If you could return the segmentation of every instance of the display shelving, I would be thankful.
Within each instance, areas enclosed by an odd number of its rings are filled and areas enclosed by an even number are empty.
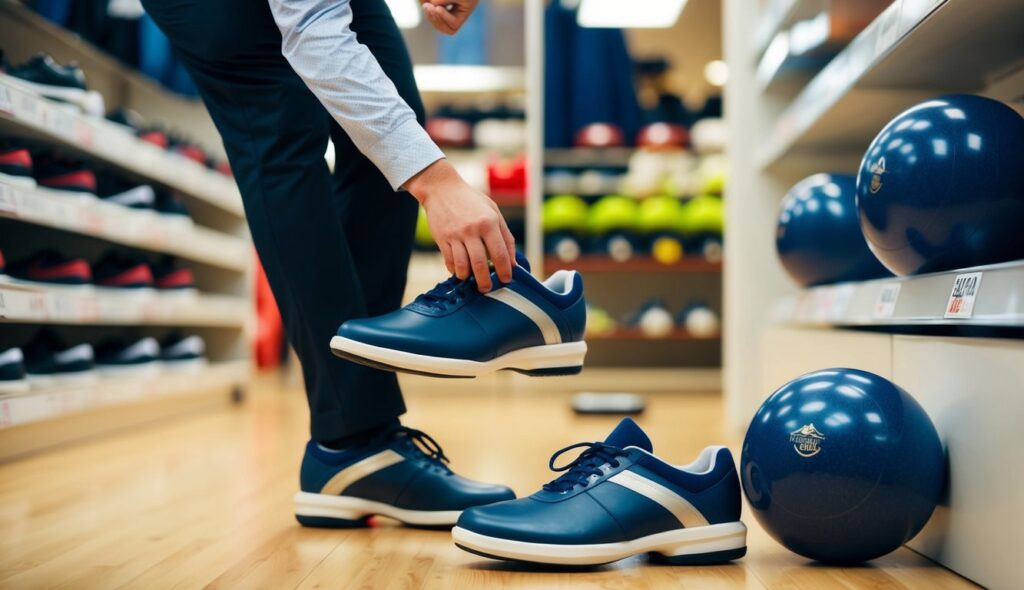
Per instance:
[[[140,211],[104,202],[93,197],[36,187],[23,187],[0,180],[0,217],[12,219],[102,239],[114,243],[173,255],[236,271],[244,271],[250,262],[251,246],[245,239],[180,220],[170,220],[152,211]]]
[[[137,138],[130,129],[109,121],[82,114],[69,106],[51,101],[23,89],[10,81],[8,76],[0,74],[0,133],[34,138],[56,143],[89,158],[95,158],[135,175],[148,179],[192,197],[202,200],[238,216],[243,214],[241,200],[233,180],[183,156],[171,152]]]
[[[758,162],[762,170],[780,164],[788,156],[823,150],[855,154],[863,150],[875,134],[896,113],[924,99],[944,92],[979,91],[996,76],[1012,67],[1019,58],[1020,40],[1024,35],[1024,26],[1016,19],[1005,17],[1015,4],[1014,0],[993,0],[985,2],[954,0],[896,0],[808,83],[777,119],[759,149]],[[945,59],[928,58],[940,52]]]
[[[7,277],[0,277],[0,322],[99,325],[131,325],[202,326],[243,327],[249,315],[244,297],[203,293],[167,293],[95,287],[88,286],[84,288],[45,285],[40,283],[16,282]]]
[[[586,338],[588,342],[595,341],[715,341],[719,340],[719,335],[709,336],[696,336],[684,328],[677,327],[673,329],[667,334],[659,336],[650,336],[644,333],[640,328],[632,327],[620,327],[607,333],[602,333],[588,334]]]
[[[248,363],[238,361],[228,361],[214,364],[193,371],[180,373],[165,371],[149,377],[99,378],[90,383],[81,383],[57,387],[35,388],[23,394],[0,397],[0,430],[112,406],[181,395],[194,391],[196,382],[201,382],[206,389],[229,389],[247,380]]]
[[[544,260],[545,273],[551,273],[561,269],[575,270],[585,273],[593,272],[600,273],[712,273],[721,272],[722,263],[708,261],[702,258],[694,257],[684,257],[673,263],[663,263],[649,256],[636,256],[628,260],[620,262],[607,256],[597,255],[585,255],[569,263],[548,255]]]
[[[1024,326],[1024,261],[1011,262],[916,276],[890,278],[817,287],[804,290],[781,301],[777,310],[779,320],[799,325],[879,326],[894,325],[966,325],[1015,327]],[[962,308],[964,297],[954,297],[954,290],[965,277],[972,277],[976,282],[969,295],[970,313],[952,311],[951,306]]]

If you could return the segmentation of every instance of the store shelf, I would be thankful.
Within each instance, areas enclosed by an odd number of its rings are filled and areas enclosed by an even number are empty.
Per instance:
[[[548,168],[560,167],[573,168],[602,167],[616,167],[623,168],[627,167],[630,159],[636,150],[632,148],[622,147],[612,148],[549,148],[544,151],[544,165]]]
[[[238,216],[244,215],[240,196],[233,180],[194,161],[141,140],[127,128],[106,120],[82,114],[72,107],[48,100],[15,85],[8,76],[0,74],[0,135],[26,136],[58,143],[87,157],[98,159],[134,174],[206,202]]]
[[[23,187],[0,180],[0,217],[10,218],[102,239],[115,243],[173,255],[241,272],[247,269],[250,262],[251,248],[246,240],[202,227],[167,219],[152,211],[139,211],[104,202],[93,197],[42,188]]]
[[[825,4],[823,0],[769,0],[759,16],[759,25],[755,32],[754,53],[751,59],[758,60],[778,33],[787,29],[795,23],[806,18],[810,18],[822,10]]]
[[[1006,263],[910,277],[886,279],[811,288],[781,302],[777,310],[778,318],[784,322],[809,326],[966,325],[1018,327],[1024,326],[1024,261]],[[980,277],[973,299],[973,308],[967,317],[951,317],[950,308],[957,309],[953,295],[954,285],[958,278],[973,274]],[[959,298],[960,316],[964,316],[964,305],[969,303],[969,298]]]
[[[660,262],[649,256],[639,256],[624,262],[618,262],[606,256],[594,255],[585,255],[573,262],[566,262],[554,257],[544,257],[544,268],[546,275],[561,269],[575,270],[585,273],[721,273],[722,264],[708,261],[702,258],[692,257],[685,257],[677,262],[668,264]]]
[[[250,309],[246,298],[224,295],[177,293],[141,292],[93,287],[75,288],[14,281],[8,277],[0,277],[0,322],[100,325],[142,325],[243,327],[249,319]]]
[[[692,334],[684,328],[676,328],[667,335],[656,337],[652,337],[645,334],[640,328],[632,327],[620,327],[611,332],[602,334],[588,334],[585,339],[589,342],[612,341],[647,341],[651,342],[670,341],[720,341],[719,336],[707,337],[699,337]]]
[[[855,153],[863,150],[878,131],[898,112],[928,97],[947,92],[981,91],[994,77],[1007,71],[1020,59],[1020,39],[1024,38],[1024,19],[1019,18],[1019,0],[896,0],[819,73],[812,79],[781,115],[759,149],[758,162],[761,169],[768,169],[789,156],[823,150]]]
[[[227,390],[248,381],[249,361],[231,361],[213,364],[196,372],[178,374],[166,371],[156,376],[141,378],[122,377],[112,378],[100,378],[92,383],[34,390],[26,394],[0,398],[0,430],[45,420],[50,420],[95,409],[186,394],[196,391],[199,382],[202,389],[212,391],[220,389]]]

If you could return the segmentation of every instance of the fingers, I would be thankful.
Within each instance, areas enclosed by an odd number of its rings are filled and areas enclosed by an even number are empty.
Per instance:
[[[423,7],[424,13],[433,26],[440,32],[451,35],[456,33],[466,18],[462,15],[457,15],[450,12],[444,7],[424,2]]]
[[[503,216],[500,219],[500,226],[501,236],[510,259],[511,265],[516,266],[516,261],[515,238],[511,233]]]
[[[445,265],[450,275],[455,275],[456,273],[455,264],[451,246],[446,242],[438,245],[442,253]]]
[[[479,291],[485,293],[490,291],[492,286],[486,250],[483,243],[477,239],[467,241],[465,245],[468,253],[473,274],[475,276]]]
[[[462,242],[451,242],[450,247],[452,252],[454,263],[454,273],[458,278],[464,280],[469,278],[471,269],[470,262],[470,258],[465,247]]]
[[[486,247],[494,266],[494,269],[502,283],[509,283],[512,279],[512,261],[515,258],[510,258],[502,233],[499,226],[491,229],[484,233],[483,237]]]

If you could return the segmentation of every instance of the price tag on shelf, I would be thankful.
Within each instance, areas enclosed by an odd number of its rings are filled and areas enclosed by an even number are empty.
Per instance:
[[[10,90],[5,86],[0,84],[0,112],[10,114],[14,114],[14,105]]]
[[[893,316],[896,306],[901,288],[901,283],[895,282],[882,285],[872,314],[875,319],[887,319]]]
[[[976,297],[980,288],[983,272],[958,274],[954,280],[952,290],[945,309],[944,318],[963,319],[972,317]]]

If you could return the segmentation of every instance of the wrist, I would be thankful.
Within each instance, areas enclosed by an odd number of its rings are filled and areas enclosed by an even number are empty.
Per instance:
[[[403,187],[424,206],[433,195],[450,190],[452,184],[462,181],[457,172],[446,159],[441,159],[432,163],[409,179]]]

